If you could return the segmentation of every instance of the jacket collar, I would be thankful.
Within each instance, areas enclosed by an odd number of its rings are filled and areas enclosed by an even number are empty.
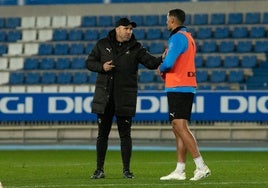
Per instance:
[[[174,34],[181,30],[186,30],[186,27],[184,26],[180,26],[171,31],[169,38]]]

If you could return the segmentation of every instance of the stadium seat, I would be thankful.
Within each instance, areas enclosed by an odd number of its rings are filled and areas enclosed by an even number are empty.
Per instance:
[[[9,65],[8,62],[8,58],[2,57],[0,57],[0,70],[7,70]]]
[[[53,33],[53,40],[56,41],[62,41],[67,40],[67,30],[65,29],[55,29]]]
[[[98,20],[97,25],[101,27],[106,27],[113,26],[113,21],[112,16],[108,16],[104,15],[106,16],[102,15],[104,16],[100,15],[102,16],[98,16]]]
[[[223,27],[216,27],[214,33],[214,38],[229,38],[230,34],[229,29],[230,28],[225,26]]]
[[[88,83],[88,73],[84,72],[75,72],[73,76],[73,82],[72,80],[73,84],[83,84]]]
[[[206,27],[204,28],[200,28],[197,30],[196,37],[198,39],[207,39],[212,37],[212,29],[210,27]]]
[[[39,84],[40,80],[40,76],[39,72],[28,72],[26,75],[25,80],[25,84]]]
[[[211,68],[220,67],[221,65],[221,57],[217,55],[218,56],[208,56],[206,60],[206,64],[205,62],[206,67]]]
[[[28,17],[22,17],[21,20],[21,27],[24,28],[35,28],[36,21],[36,17],[34,16],[28,16],[30,17],[26,16]]]
[[[39,45],[38,54],[41,55],[49,55],[53,54],[53,45],[51,44],[46,43],[42,43]]]
[[[21,25],[21,18],[19,17],[9,17],[7,18],[6,19],[6,28],[10,29],[14,28],[22,26]]]
[[[1,88],[0,89],[1,93],[4,93],[5,91],[3,87],[3,85],[7,87],[9,87],[8,84],[9,82],[10,72],[1,72],[0,86]]]
[[[262,16],[262,23],[264,24],[268,24],[268,12],[264,12]]]
[[[235,45],[234,41],[231,41],[227,40],[229,41],[222,41],[220,42],[218,51],[222,53],[227,53],[234,52],[235,50]]]
[[[93,43],[89,43],[87,44],[86,45],[85,50],[85,54],[89,54],[93,48],[94,46],[94,44]]]
[[[42,88],[44,88],[40,85],[27,85],[26,88],[27,93],[42,93]]]
[[[81,16],[74,15],[71,15],[67,16],[66,26],[69,27],[73,28],[74,27],[80,27],[81,25]]]
[[[168,15],[160,15],[159,18],[159,25],[162,26],[166,26],[167,16]]]
[[[248,28],[244,26],[237,26],[239,27],[234,27],[232,33],[232,37],[235,38],[244,38],[248,37]]]
[[[25,43],[24,46],[24,50],[23,54],[28,56],[29,55],[34,55],[38,54],[39,50],[39,44],[37,43]]]
[[[142,15],[130,15],[130,20],[135,22],[137,25],[138,27],[139,25],[139,27],[144,25],[143,18],[144,20],[144,16]]]
[[[216,41],[205,41],[202,45],[201,52],[205,53],[216,52],[217,50],[217,46]]]
[[[160,28],[149,28],[147,32],[146,39],[150,40],[161,39],[162,37],[162,32]]]
[[[21,43],[9,43],[8,46],[8,55],[14,56],[19,55],[21,55],[23,52],[23,44]]]
[[[159,84],[147,84],[144,86],[144,90],[148,90],[146,91],[151,90],[159,90],[159,86],[158,88]]]
[[[51,22],[51,27],[56,28],[64,28],[66,27],[67,17],[65,16],[52,16],[52,21],[51,19],[52,24]]]
[[[36,58],[26,58],[24,62],[24,68],[23,66],[24,70],[34,70],[39,69],[39,60]]]
[[[213,25],[220,25],[225,24],[225,13],[212,13],[211,15],[211,19],[210,23]]]
[[[170,35],[170,31],[166,29],[165,28],[162,32],[162,38],[166,40],[168,40],[168,39]],[[193,37],[193,34],[192,35]]]
[[[31,41],[35,41],[37,38],[37,30],[33,29],[29,30],[28,29],[24,29],[23,31],[22,29],[22,41],[28,42]]]
[[[19,40],[21,40],[22,36],[22,32],[19,30],[10,30],[8,31],[7,32],[7,42],[15,42]]]
[[[146,36],[146,32],[145,29],[141,28],[140,29],[138,28],[133,30],[133,34],[134,34],[136,39],[139,40],[144,40]]]
[[[37,40],[39,41],[43,41],[41,42],[45,41],[49,41],[53,39],[53,33],[52,29],[40,29],[39,31],[38,29]]]
[[[22,72],[10,72],[9,84],[13,85],[18,84],[23,84],[24,82],[24,73]]]
[[[0,42],[6,42],[6,32],[1,30],[0,31]]]
[[[68,40],[73,41],[77,41],[82,40],[82,35],[83,33],[81,29],[72,29],[71,31],[70,29],[68,36]]]
[[[204,25],[208,24],[208,14],[204,13],[200,13],[200,14],[198,13],[196,14],[194,14],[193,17],[193,24],[196,25]]]
[[[97,73],[95,72],[90,72],[89,81],[90,84],[95,84],[96,82],[97,77]]]
[[[105,38],[110,30],[108,29],[101,29],[99,33],[99,39],[104,38]]]
[[[225,57],[223,61],[223,67],[228,68],[235,68],[239,67],[239,57],[234,55],[230,56],[229,55]]]
[[[52,84],[56,83],[56,76],[55,72],[43,72],[42,76],[41,77],[41,83],[44,84]]]
[[[185,23],[185,25],[189,25],[192,24],[192,15],[190,14],[186,14],[185,19],[184,25]]]
[[[203,82],[207,82],[208,80],[208,72],[206,71],[197,71],[196,73],[197,81],[198,83]]]
[[[144,26],[158,26],[159,24],[159,16],[157,15],[145,15],[144,18]]]
[[[210,85],[198,85],[198,88],[196,89],[201,90],[212,90],[212,86]]]
[[[55,62],[55,68],[59,70],[69,69],[70,67],[70,59],[68,58],[58,58]]]
[[[230,24],[242,24],[243,22],[243,13],[238,13],[230,12],[232,13],[228,13],[228,19],[227,23]]]
[[[36,19],[36,27],[39,28],[49,28],[51,25],[51,17],[49,16],[37,16]]]
[[[60,84],[70,84],[72,81],[72,74],[69,72],[59,72],[57,76],[57,83]]]
[[[40,64],[40,68],[41,70],[54,69],[55,67],[55,65],[54,58],[43,58],[42,60],[41,58]]]
[[[74,43],[70,45],[69,54],[72,55],[77,55],[84,54],[84,44],[80,43]]]
[[[7,48],[6,44],[0,44],[0,55],[6,54],[7,52]]]
[[[249,36],[252,38],[265,38],[266,33],[265,28],[264,26],[261,26],[257,27],[251,27]]]
[[[141,83],[147,83],[154,82],[155,76],[155,75],[154,71],[142,71],[140,72],[139,81]]]
[[[5,28],[5,20],[6,22],[5,18],[0,18],[0,29]]]
[[[210,81],[214,83],[225,82],[226,80],[226,72],[223,70],[213,70],[211,73],[210,77]]]
[[[244,81],[244,72],[241,70],[232,70],[229,72],[228,81],[228,82],[235,83],[240,83]]]
[[[55,47],[54,48],[54,54],[57,55],[67,55],[69,52],[69,48],[68,43],[56,43]]]
[[[165,48],[163,43],[161,42],[152,42],[149,47],[149,52],[153,54],[159,54],[164,52],[164,48]]]
[[[10,57],[9,60],[9,70],[18,70],[23,69],[24,63],[24,58],[22,57]]]
[[[252,50],[252,45],[251,41],[238,41],[236,48],[236,51],[240,53],[244,53],[251,52]]]
[[[99,38],[99,31],[96,29],[87,29],[84,34],[83,39],[83,40],[90,41],[98,40]]]
[[[256,24],[260,23],[260,16],[261,16],[260,12],[249,12],[245,13],[245,24]]]
[[[254,52],[258,52],[256,53],[262,52],[267,53],[268,51],[268,41],[256,41],[254,48]]]
[[[195,56],[195,66],[199,68],[199,67],[203,67],[204,62],[203,61],[203,57],[201,56]]]
[[[84,27],[95,27],[97,24],[97,16],[86,16],[82,17],[82,22],[81,26]]]
[[[85,63],[86,65],[85,58],[81,58],[77,57],[75,58],[73,58],[71,64],[71,69],[85,69]]]
[[[215,90],[231,90],[231,87],[228,85],[216,85],[215,88]]]
[[[247,56],[243,56],[241,62],[241,67],[246,68],[251,68],[256,67],[257,63],[257,57],[254,55],[245,55]]]

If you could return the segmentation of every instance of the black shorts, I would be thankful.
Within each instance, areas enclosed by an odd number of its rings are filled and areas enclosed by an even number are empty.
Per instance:
[[[167,97],[169,109],[169,118],[170,122],[175,119],[185,119],[189,121],[190,121],[191,115],[192,107],[194,96],[194,94],[192,93],[174,92],[167,92]]]

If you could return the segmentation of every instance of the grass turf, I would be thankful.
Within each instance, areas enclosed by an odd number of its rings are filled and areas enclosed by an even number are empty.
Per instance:
[[[0,180],[5,188],[46,188],[61,188],[68,187],[72,188],[99,187],[134,188],[175,187],[198,187],[213,188],[220,187],[243,188],[268,187],[268,152],[216,152],[210,151],[201,153],[212,171],[212,175],[205,179],[200,181],[194,182],[189,181],[193,174],[194,168],[194,164],[189,156],[186,167],[187,180],[183,181],[159,181],[160,177],[169,173],[175,168],[176,162],[175,151],[133,151],[131,167],[136,179],[122,179],[122,167],[120,153],[119,151],[108,151],[105,166],[106,179],[93,180],[89,179],[95,169],[95,151],[66,150],[54,150],[42,151],[0,151]]]

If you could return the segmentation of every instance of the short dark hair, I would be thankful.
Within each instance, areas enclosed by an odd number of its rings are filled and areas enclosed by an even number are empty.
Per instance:
[[[179,9],[174,9],[169,11],[169,16],[173,16],[174,17],[183,24],[185,21],[185,16],[186,18],[185,13],[183,10]]]

